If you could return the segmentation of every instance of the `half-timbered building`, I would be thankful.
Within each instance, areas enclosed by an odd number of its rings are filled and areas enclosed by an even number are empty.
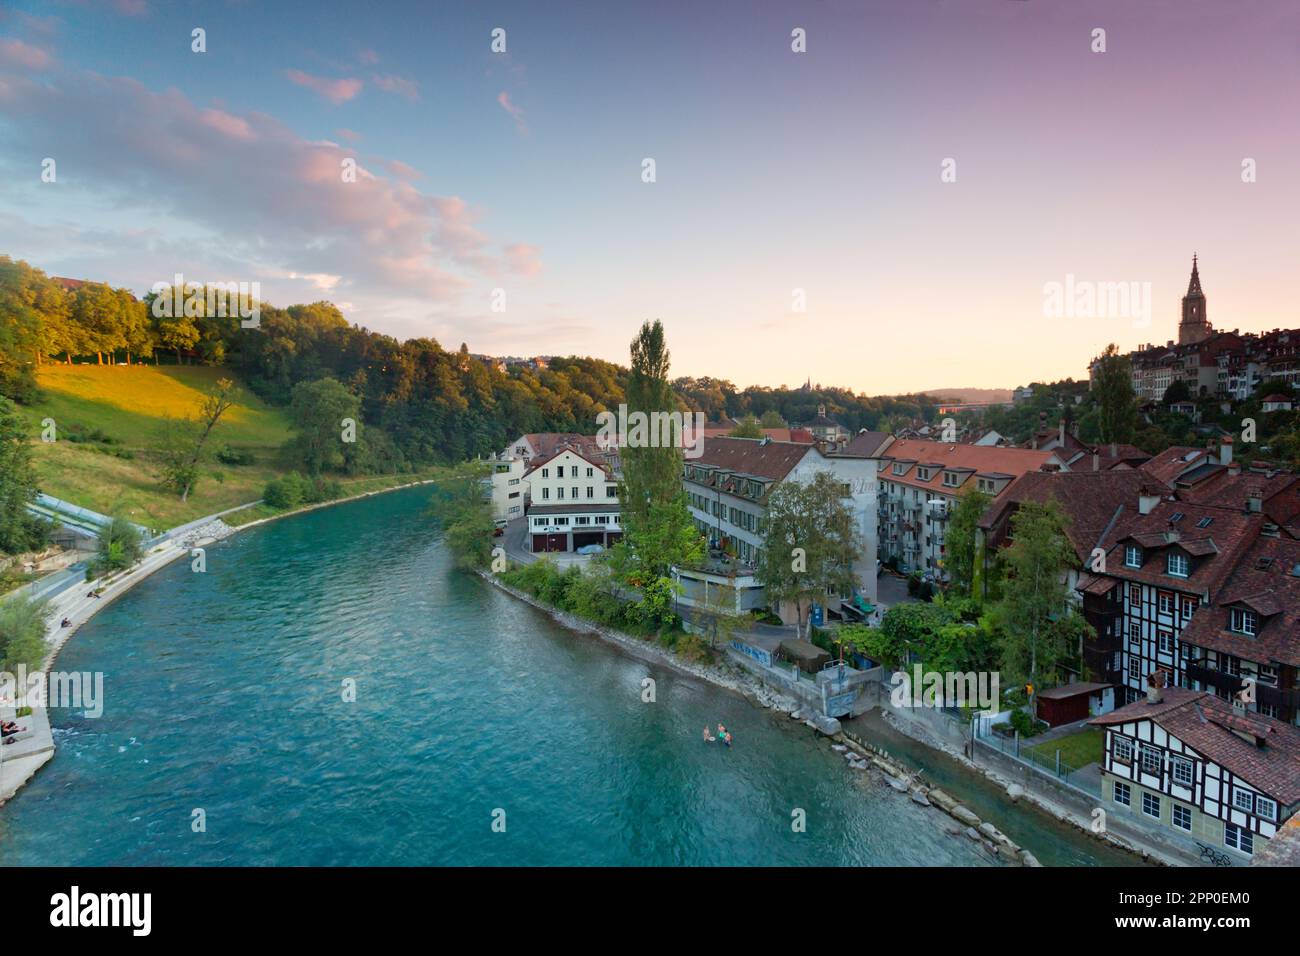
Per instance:
[[[1102,791],[1108,812],[1128,814],[1196,841],[1215,850],[1247,858],[1300,808],[1300,729],[1225,702],[1210,693],[1182,688],[1164,688],[1159,675],[1145,698],[1089,721],[1105,730]]]

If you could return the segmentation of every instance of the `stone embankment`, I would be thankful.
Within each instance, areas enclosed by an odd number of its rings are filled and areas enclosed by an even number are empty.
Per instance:
[[[951,817],[954,822],[945,826],[945,831],[954,836],[962,835],[980,844],[989,855],[998,860],[1038,868],[1041,864],[1028,849],[1022,848],[990,822],[982,821],[974,812],[941,789],[925,785],[916,774],[897,762],[885,752],[851,734],[841,734],[842,743],[835,746],[836,751],[841,751],[854,769],[865,771],[874,769],[883,775],[889,786],[901,793],[907,793],[916,804],[933,807]]]
[[[188,529],[183,535],[178,536],[175,540],[178,545],[188,548],[214,543],[230,536],[236,532],[239,528],[232,528],[219,518],[197,527]]]

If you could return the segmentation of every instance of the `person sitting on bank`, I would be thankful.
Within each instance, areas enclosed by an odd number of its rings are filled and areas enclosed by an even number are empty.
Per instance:
[[[26,730],[26,727],[19,727],[14,720],[0,724],[0,736],[9,737],[15,734]]]

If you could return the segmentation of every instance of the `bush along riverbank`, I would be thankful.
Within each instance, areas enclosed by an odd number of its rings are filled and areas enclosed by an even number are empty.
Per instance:
[[[740,695],[760,706],[782,713],[816,730],[816,725],[804,715],[799,702],[772,689],[748,671],[729,663],[725,649],[711,648],[698,637],[684,632],[659,634],[644,630],[638,636],[615,626],[614,621],[626,620],[629,604],[600,589],[600,579],[590,583],[577,567],[562,572],[546,561],[494,573],[481,567],[473,570],[489,584],[538,609],[569,630],[595,635],[646,662],[659,664]],[[867,742],[842,732],[830,737],[832,749],[844,755],[853,770],[882,779],[894,790],[921,806],[930,807],[953,819],[944,828],[952,835],[964,832],[968,838],[978,841],[993,859],[1010,864],[1041,866],[1035,856],[943,791],[920,783],[918,772],[910,770]],[[598,615],[581,613],[579,609],[599,609]]]

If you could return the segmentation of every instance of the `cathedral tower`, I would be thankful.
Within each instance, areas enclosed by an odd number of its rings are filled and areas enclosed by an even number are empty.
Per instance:
[[[1207,316],[1206,298],[1202,290],[1199,276],[1196,256],[1194,255],[1191,275],[1187,294],[1182,298],[1182,315],[1179,327],[1179,336],[1178,340],[1180,345],[1197,343],[1208,337],[1213,331]]]

